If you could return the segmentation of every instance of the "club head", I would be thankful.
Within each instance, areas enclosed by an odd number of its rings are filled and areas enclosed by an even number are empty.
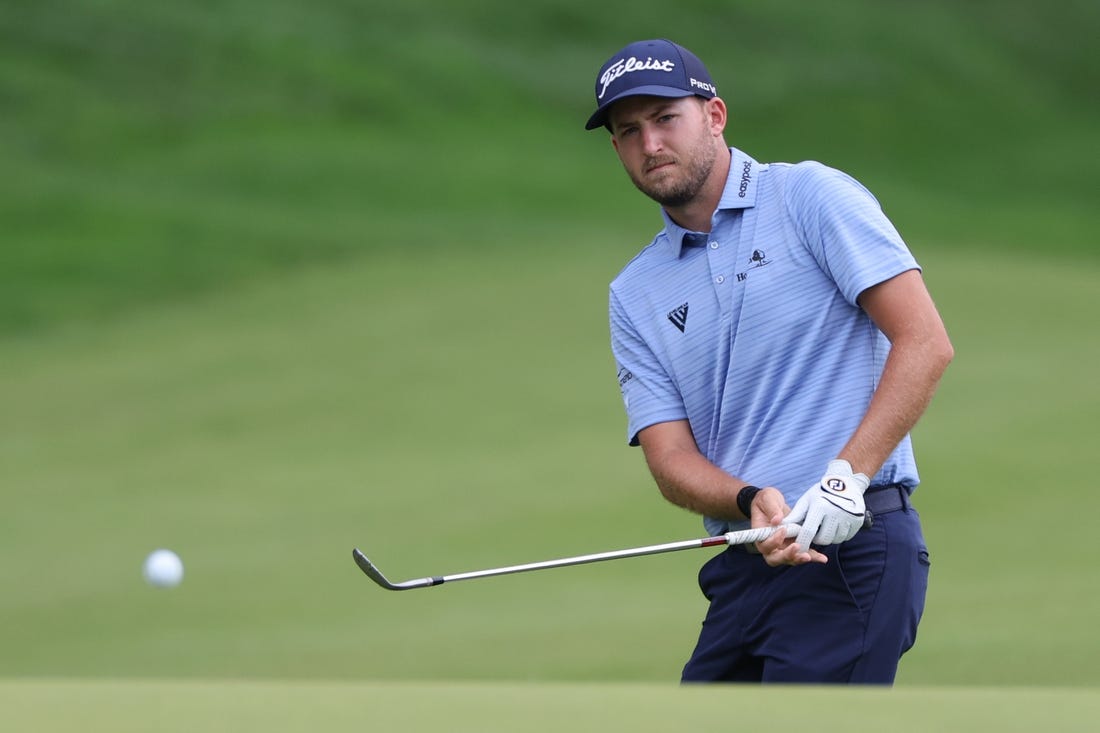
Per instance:
[[[356,563],[365,574],[380,586],[389,590],[399,590],[400,588],[389,581],[373,563],[356,547],[352,554]]]
[[[359,549],[355,547],[352,554],[356,563],[365,574],[378,585],[387,590],[396,591],[427,587],[443,583],[443,578],[425,578],[398,583],[394,583],[388,580],[384,575]]]

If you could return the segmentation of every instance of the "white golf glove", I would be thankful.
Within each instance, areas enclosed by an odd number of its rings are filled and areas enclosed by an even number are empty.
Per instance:
[[[830,462],[820,482],[812,487],[799,499],[790,513],[783,519],[784,524],[795,523],[803,526],[796,540],[803,551],[808,551],[811,544],[823,545],[838,544],[852,538],[865,523],[865,504],[862,496],[871,482],[865,474],[853,472],[849,462],[840,458]]]

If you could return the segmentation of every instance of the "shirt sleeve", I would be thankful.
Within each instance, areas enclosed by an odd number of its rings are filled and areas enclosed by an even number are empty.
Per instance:
[[[909,270],[919,269],[919,265],[873,195],[861,184],[849,175],[816,162],[806,162],[793,166],[786,190],[786,206],[806,245],[822,269],[835,281],[848,302],[855,306],[860,294],[865,290]]]
[[[638,432],[656,423],[687,419],[687,415],[679,389],[634,326],[621,302],[612,289],[609,304],[612,352],[616,363],[618,380],[628,420],[627,436],[629,445],[638,446]]]

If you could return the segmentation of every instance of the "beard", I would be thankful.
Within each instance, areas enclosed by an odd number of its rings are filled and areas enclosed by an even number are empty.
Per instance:
[[[665,208],[678,208],[690,203],[698,196],[713,170],[718,152],[708,136],[704,135],[688,150],[685,156],[665,156],[646,159],[643,163],[643,170],[648,170],[663,163],[674,162],[678,164],[674,170],[677,175],[668,175],[658,180],[647,181],[633,173],[629,174],[637,189]]]

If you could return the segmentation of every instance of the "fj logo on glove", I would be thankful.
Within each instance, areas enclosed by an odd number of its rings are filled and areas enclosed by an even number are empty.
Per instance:
[[[830,478],[825,485],[827,489],[833,492],[842,492],[846,490],[846,485],[840,478]]]

